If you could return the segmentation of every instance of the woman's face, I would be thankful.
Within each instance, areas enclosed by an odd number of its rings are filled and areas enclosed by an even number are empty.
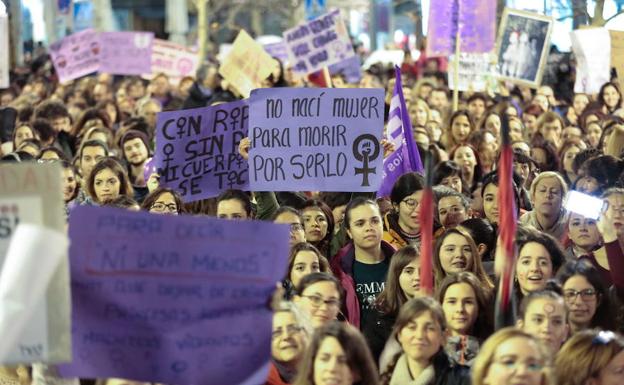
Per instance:
[[[15,134],[15,149],[17,150],[22,143],[27,139],[33,139],[34,137],[33,132],[29,126],[21,126],[16,129]]]
[[[453,175],[442,179],[441,183],[440,184],[444,186],[448,187],[460,193],[462,192],[463,186],[461,178],[459,175]]]
[[[94,182],[94,189],[98,203],[109,201],[115,199],[119,196],[120,191],[121,183],[119,179],[115,173],[111,169],[107,168],[100,171],[95,175]]]
[[[563,293],[568,313],[569,320],[571,324],[580,325],[586,327],[590,325],[592,319],[596,313],[599,302],[598,295],[594,286],[582,275],[575,275],[566,280],[563,286]]]
[[[309,315],[313,327],[317,328],[336,318],[340,309],[340,294],[335,284],[330,281],[321,281],[306,287],[301,296],[295,296],[295,301],[301,308],[305,312]]]
[[[597,227],[596,219],[586,218],[578,213],[571,213],[570,216],[568,226],[568,235],[573,244],[585,250],[591,251],[600,243],[601,237]]]
[[[535,115],[529,114],[524,114],[522,118],[524,124],[529,133],[534,133],[536,128],[537,117]]]
[[[476,156],[471,148],[467,146],[461,146],[457,148],[454,154],[453,159],[462,169],[463,172],[468,173],[473,173],[474,169],[477,164]]]
[[[445,342],[444,334],[440,324],[433,316],[430,311],[425,311],[411,319],[409,323],[398,332],[397,338],[405,354],[411,359],[420,362],[430,361],[433,356],[444,346]]]
[[[424,192],[421,190],[405,197],[398,205],[398,222],[400,227],[405,231],[412,234],[417,234],[420,230],[420,221],[419,217],[420,211],[420,203]]]
[[[498,145],[495,137],[490,132],[486,132],[484,136],[484,140],[479,146],[479,150],[482,162],[487,164],[492,165],[496,163],[497,157]]]
[[[544,377],[543,364],[543,359],[538,346],[535,342],[524,337],[515,337],[509,339],[498,346],[492,358],[492,362],[489,367],[483,380],[483,385],[521,384],[526,385],[541,385]]]
[[[313,378],[315,385],[352,385],[356,379],[353,372],[349,366],[346,353],[338,340],[332,336],[328,336],[323,339],[315,356],[313,367],[314,367]]]
[[[177,215],[179,209],[176,202],[175,198],[172,193],[167,192],[163,192],[163,193],[159,195],[150,208],[148,212],[157,213],[165,213],[170,214]]]
[[[366,250],[378,248],[381,242],[383,231],[383,225],[381,215],[377,206],[369,204],[365,204],[351,209],[349,216],[349,226],[347,232],[356,247]]]
[[[538,298],[531,301],[525,312],[524,318],[519,321],[519,326],[526,332],[536,337],[541,341],[549,348],[552,354],[556,354],[567,338],[568,330],[568,326],[566,322],[566,309],[563,301],[551,298]]]
[[[561,210],[563,198],[562,193],[562,187],[560,184],[558,179],[553,177],[547,177],[540,180],[536,186],[535,191],[532,198],[533,198],[534,209],[537,213],[548,216],[558,215]]]
[[[600,370],[597,376],[595,383],[588,382],[589,385],[620,385],[624,383],[624,351],[622,351],[614,356],[611,360],[607,365],[607,366]]]
[[[304,209],[302,214],[304,222],[305,233],[307,241],[312,242],[317,242],[323,240],[327,234],[328,230],[328,223],[327,218],[324,213],[320,208],[316,207],[311,207]]]
[[[599,182],[592,176],[587,175],[579,178],[576,182],[576,189],[580,192],[590,194],[596,191],[600,188]]]
[[[489,183],[485,188],[483,195],[483,210],[487,219],[491,223],[498,223],[499,218],[498,201],[498,187],[493,183]]]
[[[69,202],[74,196],[77,186],[77,182],[76,177],[72,169],[68,168],[63,168],[62,173],[62,182],[63,188],[64,202]]]
[[[289,311],[279,311],[273,314],[272,337],[271,350],[272,356],[276,361],[286,363],[297,362],[302,356],[306,347],[306,340],[305,333],[298,323],[293,313]]]
[[[286,224],[290,226],[290,230],[289,245],[291,247],[298,243],[305,242],[306,240],[304,227],[299,216],[291,212],[283,212],[275,218],[274,223],[282,224]]]
[[[466,141],[470,132],[470,123],[468,117],[464,115],[458,115],[453,121],[451,126],[451,130],[453,138],[456,143],[462,143]]]
[[[517,119],[513,119],[509,121],[509,125],[510,133],[509,131],[510,139],[512,142],[517,141],[522,141],[523,139],[523,127],[521,122]]]
[[[610,86],[606,86],[603,93],[603,97],[605,105],[610,109],[614,109],[615,108],[619,105],[620,101],[620,96],[617,90],[614,86],[608,85]]]
[[[320,267],[319,258],[317,254],[313,251],[309,250],[302,250],[297,253],[294,259],[292,268],[290,274],[290,279],[295,288],[298,286],[302,278],[311,273],[320,271]]]
[[[463,235],[455,233],[451,233],[446,236],[442,242],[439,253],[439,257],[442,268],[447,275],[471,270],[475,256],[474,256],[469,242]]]
[[[485,129],[489,131],[498,137],[500,135],[501,121],[499,116],[495,114],[490,114],[487,118],[485,122]]]
[[[564,171],[570,174],[574,174],[574,171],[572,167],[575,158],[577,154],[581,151],[579,147],[575,146],[571,146],[565,151],[563,161]]]
[[[217,217],[223,219],[249,219],[243,203],[238,199],[233,198],[220,201],[217,206]]]
[[[599,123],[592,123],[587,126],[587,130],[586,139],[591,148],[597,148],[599,143],[600,138],[602,134],[602,129]]]
[[[519,253],[519,257],[516,266],[516,276],[521,290],[523,294],[543,289],[548,279],[552,278],[553,268],[551,256],[547,250],[542,244],[535,242],[528,242],[522,248]]]
[[[447,323],[450,330],[453,335],[470,335],[478,315],[479,310],[476,295],[472,287],[468,284],[463,282],[454,284],[448,287],[445,293],[443,300],[442,305]]]
[[[422,103],[418,102],[416,102],[411,112],[416,126],[425,126],[428,120],[428,115],[427,111],[425,107]]]
[[[401,270],[399,277],[399,285],[401,289],[407,298],[414,298],[420,290],[420,258],[415,258]]]

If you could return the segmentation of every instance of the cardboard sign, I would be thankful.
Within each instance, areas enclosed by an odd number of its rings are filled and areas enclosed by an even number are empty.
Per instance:
[[[167,384],[218,384],[263,383],[266,378],[270,354],[272,313],[266,305],[287,265],[289,226],[257,221],[231,221],[205,217],[173,216],[82,206],[75,209],[70,218],[73,342],[73,362],[60,368],[63,376],[108,378],[112,377]]]
[[[617,77],[618,81],[621,86],[624,85],[624,31],[615,31],[611,30],[609,31],[611,43],[611,67],[616,68]]]
[[[587,28],[589,29],[576,30],[571,32],[572,47],[577,61],[576,78],[574,89],[575,93],[584,93],[591,94],[598,93],[603,84],[610,81],[611,59],[611,49],[610,34],[608,30],[604,28]]]
[[[318,89],[296,88],[255,89],[250,100],[250,116],[249,135],[251,146],[249,162],[250,188],[255,191],[289,191],[295,188],[301,191],[377,191],[381,182],[383,150],[380,144],[384,122],[384,93],[382,89]]]
[[[199,64],[199,58],[196,51],[190,49],[184,46],[160,39],[154,39],[153,43],[151,61],[151,73],[144,74],[143,77],[149,79],[156,74],[163,73],[167,75],[172,83],[179,81],[182,77],[189,76],[195,76],[196,71]]]
[[[11,241],[18,224],[31,224],[62,232],[65,225],[60,168],[56,165],[42,165],[34,163],[21,163],[0,166],[0,265],[3,265]],[[17,341],[17,347],[8,353],[2,364],[41,362],[59,363],[71,359],[70,348],[70,328],[69,323],[70,311],[68,265],[66,249],[60,264],[52,276],[51,282],[47,285],[45,298],[37,305]],[[47,258],[46,253],[38,255],[38,258]],[[3,266],[3,269],[13,267]]]
[[[280,59],[284,65],[289,59],[288,50],[285,43],[282,41],[273,43],[263,45],[263,49],[271,56]]]
[[[68,36],[50,46],[50,55],[61,84],[97,71],[100,67],[101,47],[101,42],[98,33],[92,29],[88,29]]]
[[[261,86],[261,82],[269,76],[276,64],[270,55],[265,52],[262,46],[254,40],[245,30],[241,30],[234,42],[232,48],[228,53],[219,68],[219,73],[235,88],[238,93],[246,98],[249,97],[252,90]]]
[[[248,164],[238,153],[238,145],[241,139],[247,136],[249,107],[244,100],[203,108],[159,113],[157,122],[155,162],[161,185],[173,188],[181,194],[185,202],[189,202],[216,196],[225,189],[248,189]]]
[[[5,54],[0,55],[0,88],[8,88],[10,84],[9,75],[9,59],[10,55],[9,50],[9,25],[8,16],[4,4],[0,4],[0,52],[3,52]]]
[[[283,36],[288,48],[290,60],[294,72],[299,75],[304,75],[316,72],[327,66],[338,63],[355,56],[353,48],[346,28],[340,16],[340,10],[334,10],[328,13],[310,21],[302,23],[295,27],[284,32]]]
[[[498,85],[498,81],[496,77],[496,67],[495,60],[490,53],[480,54],[474,54],[461,52],[459,57],[458,70],[459,74],[458,78],[460,82],[456,85],[454,84],[455,78],[455,55],[449,56],[449,64],[448,68],[449,74],[449,88],[472,92],[496,92]]]
[[[455,53],[457,33],[459,28],[460,51],[470,53],[484,53],[493,50],[496,37],[496,8],[497,4],[495,0],[456,0],[451,1],[436,1],[431,3],[429,12],[427,50],[427,56],[447,56]]]
[[[151,72],[151,59],[154,36],[153,32],[104,32],[100,34],[102,49],[100,72],[122,75],[138,75]]]

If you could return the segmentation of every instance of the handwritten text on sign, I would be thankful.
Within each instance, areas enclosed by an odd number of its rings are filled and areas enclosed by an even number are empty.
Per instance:
[[[308,22],[303,23],[289,30],[285,31],[283,35],[289,52],[290,61],[293,65],[293,71],[301,75],[315,72],[325,67],[342,61],[355,55],[350,39],[343,21],[340,17],[340,10],[335,10]]]
[[[210,107],[179,111],[159,113],[157,123],[156,138],[156,164],[161,184],[173,188],[181,194],[186,202],[217,196],[224,189],[248,189],[248,170],[247,163],[238,153],[238,144],[247,134],[249,108],[246,101],[236,101]]]
[[[88,74],[97,71],[100,65],[101,45],[99,34],[95,30],[89,29],[68,36],[50,46],[50,54],[55,68],[58,74],[60,82],[66,82]]]
[[[281,191],[292,190],[294,185],[299,190],[322,191],[377,191],[380,184],[383,153],[379,140],[382,136],[384,113],[383,89],[327,89],[275,88],[254,90],[250,99],[250,125],[249,134],[251,145],[249,165],[250,169],[250,187],[255,191]]]
[[[239,384],[266,365],[270,356],[271,312],[265,305],[285,267],[288,251],[288,227],[255,221],[244,222],[182,216],[176,217],[79,206],[70,217],[72,297],[73,303],[73,363],[62,367],[63,375],[128,378],[143,381],[173,384]],[[263,378],[251,383],[261,383],[267,376]]]

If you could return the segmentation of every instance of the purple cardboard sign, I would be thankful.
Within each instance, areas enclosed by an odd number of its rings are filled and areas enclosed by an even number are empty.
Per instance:
[[[250,188],[255,191],[289,191],[295,189],[301,191],[351,191],[374,192],[380,187],[382,172],[383,148],[380,144],[384,123],[384,89],[278,88],[253,90],[250,99],[250,116],[249,137],[251,141],[249,164]]]
[[[280,42],[272,43],[263,45],[263,49],[271,56],[279,59],[284,65],[289,59],[288,50],[286,44],[282,41]]]
[[[217,196],[222,191],[228,189],[237,189],[248,190],[248,163],[238,154],[238,145],[241,139],[247,136],[249,107],[246,100],[242,100],[209,107],[194,109],[159,113],[157,117],[155,162],[160,178],[160,184],[174,189],[181,194],[185,202],[189,202]]]
[[[138,75],[151,72],[151,61],[154,33],[150,32],[104,32],[100,34],[102,49],[100,72],[122,75]]]
[[[344,76],[346,82],[351,83],[358,83],[361,79],[362,75],[360,57],[357,55],[338,63],[329,66],[329,70],[332,75],[340,73]]]
[[[214,385],[265,382],[270,355],[272,313],[267,307],[267,302],[287,266],[289,227],[260,221],[230,221],[204,217],[174,216],[96,207],[81,206],[72,211],[69,224],[72,297],[73,363],[60,367],[62,375],[69,377],[125,378],[139,381],[181,385],[203,384]]]
[[[430,8],[428,26],[427,56],[448,56],[454,54],[458,27],[460,38],[460,51],[468,53],[483,53],[491,51],[494,47],[496,26],[496,0],[452,0],[450,1],[440,1],[432,2]]]
[[[61,84],[92,73],[98,70],[100,65],[101,45],[99,34],[94,30],[88,29],[68,36],[50,46],[50,55]]]

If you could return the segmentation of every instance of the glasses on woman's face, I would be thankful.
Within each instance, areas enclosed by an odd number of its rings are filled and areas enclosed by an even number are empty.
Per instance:
[[[151,211],[164,212],[168,212],[170,213],[177,212],[177,206],[175,203],[167,204],[160,202],[155,202],[150,208]]]
[[[316,295],[302,295],[302,297],[307,298],[311,303],[314,307],[319,307],[325,304],[329,307],[339,307],[340,304],[338,299],[330,299],[326,300],[320,296]]]
[[[586,289],[578,291],[573,289],[564,290],[563,296],[567,302],[572,302],[579,296],[581,297],[582,301],[587,302],[594,300],[596,298],[597,292],[593,289]]]
[[[404,202],[406,206],[411,212],[419,206],[419,202],[416,199],[412,198],[408,198],[401,201],[403,204]]]

